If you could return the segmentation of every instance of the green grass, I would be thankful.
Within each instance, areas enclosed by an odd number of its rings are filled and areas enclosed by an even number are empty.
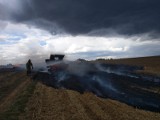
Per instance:
[[[0,86],[0,101],[7,95],[14,90],[17,86],[18,85],[20,84],[25,80],[21,79],[25,77],[23,76],[21,76],[21,77],[17,79],[18,78],[14,79],[10,78],[7,80],[7,79],[2,82],[3,84],[1,88]]]
[[[25,108],[27,103],[29,99],[33,93],[36,85],[36,82],[32,82],[32,83],[28,85],[26,89],[18,96],[17,97],[13,103],[8,109],[8,110],[1,114],[0,115],[0,120],[18,120],[19,115],[25,112]]]

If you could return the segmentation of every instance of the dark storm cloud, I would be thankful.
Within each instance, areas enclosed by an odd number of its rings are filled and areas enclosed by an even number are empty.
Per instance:
[[[160,31],[160,23],[159,25],[160,17],[160,0],[25,0],[21,5],[22,11],[12,11],[11,19],[17,22],[25,22],[47,30],[51,32],[55,32],[55,29],[59,28],[62,30],[73,35],[84,34],[92,35],[105,34],[109,32],[110,30],[116,32],[120,34],[127,35],[141,34],[149,32],[154,32],[153,37],[157,36]],[[102,32],[97,32],[102,29]]]
[[[5,19],[7,14],[6,15],[6,10],[4,6],[0,3],[0,20],[4,20]]]

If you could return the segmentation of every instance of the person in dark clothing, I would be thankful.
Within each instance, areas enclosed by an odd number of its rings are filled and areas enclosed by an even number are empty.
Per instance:
[[[31,74],[31,70],[33,69],[33,65],[30,59],[29,59],[27,63],[26,62],[27,75],[27,76]]]

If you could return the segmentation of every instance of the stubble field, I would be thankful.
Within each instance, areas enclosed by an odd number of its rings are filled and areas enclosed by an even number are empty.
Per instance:
[[[37,82],[26,76],[25,72],[1,72],[0,75],[0,120],[18,120],[16,119],[25,120],[160,120],[160,112],[154,112],[148,111],[127,105],[127,104],[120,102],[116,100],[100,98],[93,94],[88,92],[81,94],[76,91],[64,89],[58,89],[51,87],[45,85],[40,82]],[[136,71],[145,74],[150,74],[158,76],[160,75],[160,57],[150,57],[146,58],[141,58],[127,59],[98,61],[101,62],[115,64],[127,64],[131,65],[144,66],[144,70]],[[160,87],[149,89],[148,90],[155,93],[160,94]]]

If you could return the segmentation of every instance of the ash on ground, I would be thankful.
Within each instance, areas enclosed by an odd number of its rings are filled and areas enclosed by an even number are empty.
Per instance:
[[[153,111],[160,111],[160,94],[153,92],[148,89],[152,88],[156,88],[160,86],[160,78],[155,76],[140,75],[140,74],[135,73],[135,71],[144,69],[143,68],[143,67],[123,65],[106,64],[96,63],[92,63],[84,60],[70,61],[63,61],[64,55],[51,55],[49,60],[48,58],[46,61],[48,70],[40,71],[35,74],[34,79],[40,81],[45,84],[52,87],[57,88],[63,88],[68,89],[75,90],[81,93],[87,92],[85,91],[91,92],[100,97],[107,98],[115,99],[137,108]]]

